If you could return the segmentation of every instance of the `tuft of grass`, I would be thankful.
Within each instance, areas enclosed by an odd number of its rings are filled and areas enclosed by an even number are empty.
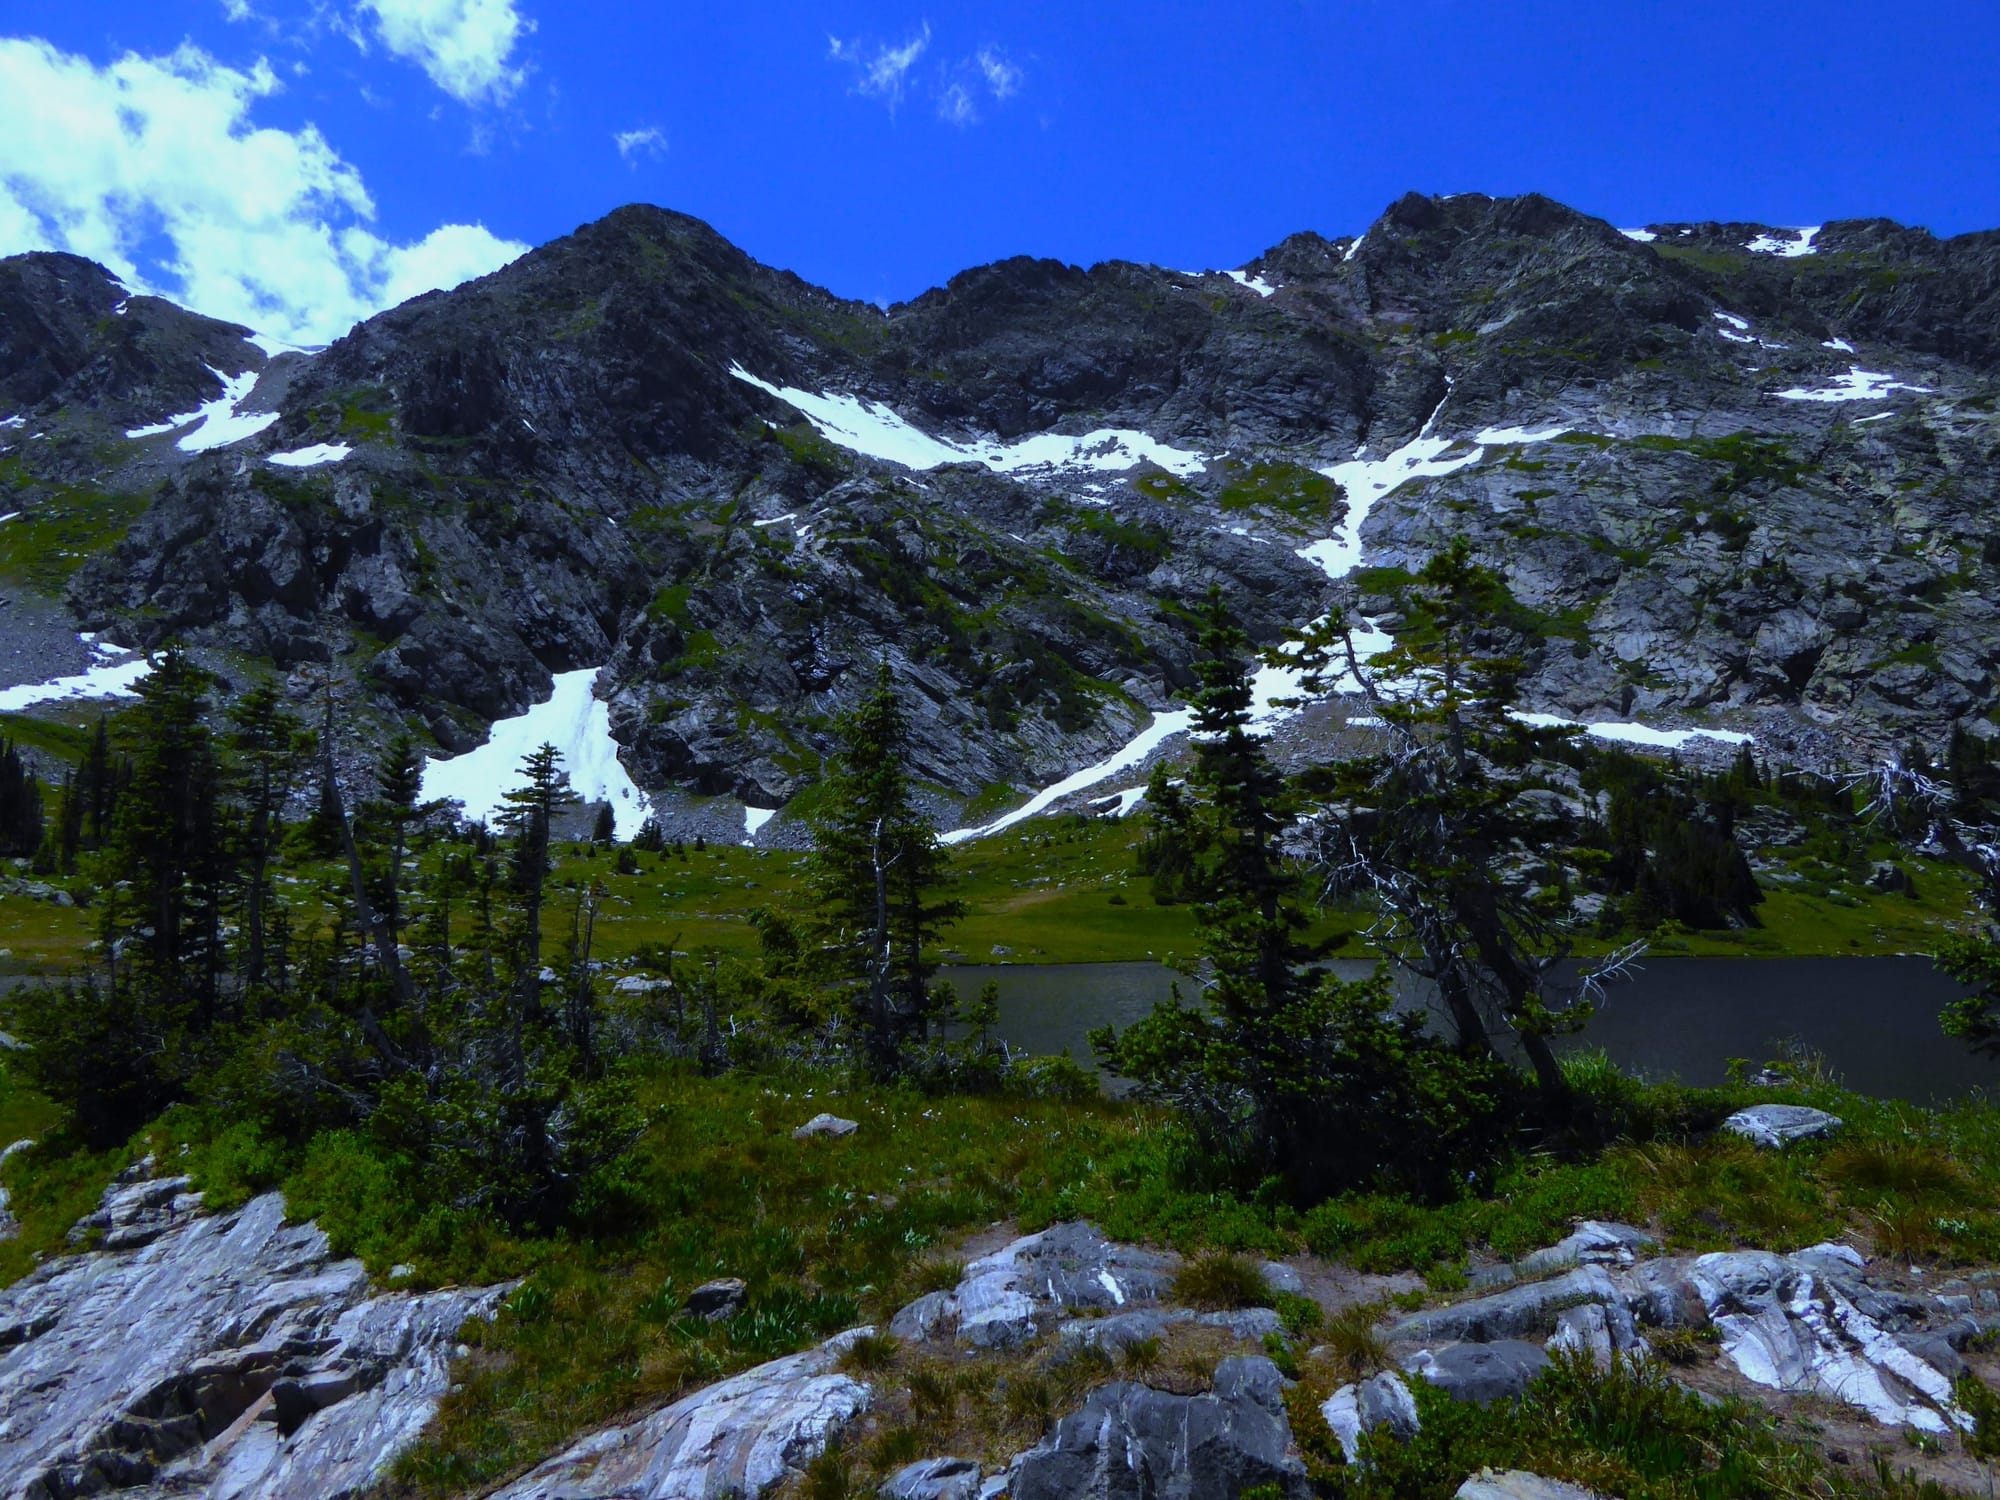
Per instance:
[[[1222,1311],[1273,1305],[1274,1294],[1261,1269],[1245,1257],[1225,1250],[1199,1253],[1185,1262],[1174,1276],[1173,1291],[1176,1301],[1199,1309]]]
[[[1381,1329],[1385,1308],[1378,1303],[1356,1303],[1340,1309],[1326,1318],[1320,1334],[1320,1343],[1315,1350],[1319,1362],[1328,1365],[1343,1378],[1339,1383],[1359,1379],[1389,1366],[1389,1349]]]
[[[866,1333],[855,1338],[841,1359],[840,1368],[847,1373],[862,1375],[876,1374],[886,1369],[892,1364],[900,1348],[900,1341],[891,1336],[877,1333]]]

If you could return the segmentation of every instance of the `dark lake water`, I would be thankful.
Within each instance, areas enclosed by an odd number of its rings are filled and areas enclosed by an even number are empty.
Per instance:
[[[1635,978],[1612,987],[1588,1031],[1568,1045],[1603,1049],[1620,1065],[1655,1079],[1676,1077],[1690,1084],[1720,1084],[1733,1057],[1763,1063],[1799,1046],[1820,1053],[1846,1085],[1866,1094],[1923,1102],[1955,1098],[2000,1084],[2000,1065],[1980,1059],[1939,1031],[1938,1009],[1961,990],[1923,958],[1679,959],[1649,959]],[[1092,1061],[1086,1033],[1107,1022],[1122,1029],[1168,996],[1175,974],[1154,962],[1035,966],[963,966],[943,970],[965,1000],[990,978],[1000,984],[1000,1035],[1018,1049]],[[1340,961],[1333,966],[1349,978],[1369,972],[1367,963]],[[1403,986],[1403,1004],[1424,1003],[1413,986]]]

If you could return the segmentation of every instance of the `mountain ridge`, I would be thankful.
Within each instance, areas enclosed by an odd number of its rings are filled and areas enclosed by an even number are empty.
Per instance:
[[[1822,225],[1796,254],[1800,232],[1715,223],[1623,231],[1548,199],[1410,196],[1353,240],[1294,234],[1231,274],[1015,258],[975,268],[888,310],[842,299],[758,263],[696,219],[636,204],[483,278],[376,315],[321,352],[270,355],[232,325],[174,321],[125,336],[123,365],[42,315],[35,256],[0,262],[0,389],[43,434],[11,443],[0,510],[43,505],[59,487],[145,496],[132,527],[65,575],[59,600],[78,624],[143,647],[181,636],[240,675],[335,673],[354,688],[356,741],[397,719],[417,720],[442,751],[460,751],[549,691],[551,673],[596,666],[625,764],[649,792],[777,806],[811,785],[827,721],[877,659],[893,662],[919,712],[918,765],[943,794],[1005,801],[1112,753],[1191,681],[1185,605],[1215,583],[1264,645],[1338,601],[1382,613],[1385,584],[1456,532],[1502,568],[1539,623],[1525,638],[1527,707],[1568,717],[1736,727],[1781,757],[1828,765],[1962,728],[1991,733],[1997,637],[1982,585],[2000,446],[1992,405],[2000,348],[2000,232],[1941,239],[1874,219]],[[180,453],[182,435],[124,436],[254,368],[260,377],[239,411],[276,413],[267,430],[207,453]],[[1413,474],[1365,503],[1332,492],[1331,471],[1403,450],[1431,423],[1460,442],[1448,472]],[[935,467],[872,459],[826,415],[923,438]],[[1337,579],[1303,555],[1353,520],[1364,569]],[[1337,729],[1323,715],[1287,727],[1307,754]],[[1539,435],[1465,454],[1464,439],[1495,430]],[[343,456],[295,469],[270,460],[338,449]]]

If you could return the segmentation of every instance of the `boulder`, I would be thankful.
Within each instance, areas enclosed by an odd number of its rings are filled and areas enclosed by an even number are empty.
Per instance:
[[[859,1128],[857,1122],[838,1117],[830,1113],[822,1112],[792,1132],[795,1140],[803,1140],[820,1137],[836,1139],[844,1138],[852,1134]]]
[[[972,1460],[946,1457],[922,1460],[905,1466],[885,1481],[878,1492],[882,1500],[978,1500],[982,1490],[980,1466]]]
[[[1548,1351],[1567,1350],[1587,1355],[1602,1369],[1608,1369],[1614,1356],[1647,1357],[1651,1348],[1640,1334],[1630,1309],[1622,1304],[1585,1303],[1565,1310],[1559,1315],[1556,1332],[1547,1342]]]
[[[150,1156],[121,1173],[103,1193],[98,1208],[71,1228],[66,1239],[72,1245],[82,1245],[95,1234],[97,1248],[112,1250],[137,1248],[150,1242],[176,1224],[184,1222],[201,1208],[201,1194],[190,1192],[191,1179],[182,1175],[157,1179],[151,1175],[154,1164]]]
[[[1283,1407],[1283,1378],[1267,1358],[1225,1359],[1217,1368],[1213,1392],[1195,1396],[1173,1395],[1131,1382],[1117,1382],[1092,1392],[1080,1409],[1063,1417],[1042,1442],[1015,1460],[1008,1492],[1011,1500],[1117,1500],[1143,1495],[1150,1500],[1232,1500],[1250,1490],[1273,1487],[1288,1500],[1303,1500],[1310,1493],[1303,1463],[1296,1454]]]
[[[1564,1482],[1550,1479],[1524,1471],[1497,1471],[1483,1468],[1479,1473],[1467,1479],[1456,1492],[1456,1500],[1601,1500],[1595,1493]]]
[[[751,1500],[804,1469],[845,1427],[869,1408],[871,1389],[834,1368],[854,1339],[870,1330],[862,1329],[839,1335],[816,1348],[770,1362],[693,1393],[630,1425],[600,1430],[494,1493],[493,1500]]]
[[[1606,1268],[1586,1265],[1544,1281],[1515,1286],[1495,1294],[1413,1314],[1395,1323],[1389,1331],[1391,1338],[1416,1342],[1509,1340],[1534,1336],[1547,1337],[1562,1309],[1588,1302],[1606,1303],[1620,1301],[1625,1294]]]
[[[731,1277],[712,1280],[697,1287],[689,1294],[684,1304],[686,1315],[712,1322],[721,1321],[733,1316],[742,1309],[747,1300],[747,1285],[742,1279]]]
[[[1827,1138],[1843,1128],[1844,1123],[1839,1117],[1811,1107],[1773,1103],[1752,1106],[1729,1116],[1721,1127],[1763,1148],[1778,1149],[1797,1141]]]
[[[8,1191],[3,1182],[0,1182],[0,1242],[11,1240],[18,1235],[20,1228],[19,1220],[11,1211]],[[35,1142],[28,1139],[15,1141],[0,1152],[0,1171],[4,1171],[5,1165],[14,1155],[32,1148]]]
[[[1382,1372],[1367,1380],[1342,1386],[1322,1404],[1321,1412],[1340,1445],[1347,1462],[1357,1462],[1360,1439],[1365,1433],[1386,1427],[1399,1441],[1407,1441],[1422,1429],[1413,1395],[1401,1377],[1392,1372]]]
[[[890,1321],[889,1332],[897,1339],[910,1342],[923,1342],[929,1340],[955,1317],[957,1305],[955,1296],[952,1292],[934,1291],[920,1297],[897,1312]]]
[[[1519,1340],[1503,1340],[1490,1343],[1456,1344],[1419,1352],[1405,1362],[1404,1370],[1456,1399],[1484,1406],[1496,1401],[1517,1398],[1550,1362],[1542,1346]]]

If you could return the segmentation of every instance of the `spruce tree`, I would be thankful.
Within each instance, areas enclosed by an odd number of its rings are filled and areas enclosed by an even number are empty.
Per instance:
[[[550,869],[551,826],[558,814],[579,801],[569,786],[559,750],[547,742],[528,755],[521,765],[522,785],[504,794],[505,808],[499,819],[513,836],[512,875],[514,888],[521,901],[521,985],[525,1012],[531,1016],[540,1012],[541,924],[546,877]]]
[[[42,787],[15,745],[8,739],[0,738],[0,856],[31,855],[37,852],[44,839]]]
[[[1536,761],[1557,753],[1578,731],[1530,726],[1512,712],[1520,664],[1500,648],[1520,614],[1498,573],[1476,562],[1463,537],[1428,560],[1399,600],[1405,623],[1391,650],[1363,663],[1338,612],[1316,626],[1302,644],[1309,691],[1340,675],[1355,678],[1390,732],[1389,752],[1317,769],[1307,780],[1323,803],[1313,819],[1327,889],[1372,900],[1384,917],[1370,937],[1396,963],[1432,982],[1450,1014],[1461,1047],[1479,1055],[1495,1055],[1497,1032],[1511,1036],[1530,1061],[1550,1115],[1566,1114],[1569,1088],[1551,1040],[1587,1022],[1596,974],[1560,994],[1552,972],[1569,953],[1573,918],[1560,887],[1532,888],[1518,876],[1523,861],[1543,860],[1563,848],[1570,830],[1546,804],[1518,798]]]
[[[1174,1107],[1193,1134],[1195,1175],[1231,1177],[1242,1187],[1275,1176],[1306,1202],[1344,1188],[1380,1186],[1435,1194],[1462,1180],[1463,1168],[1492,1148],[1483,1126],[1493,1104],[1494,1070],[1451,1054],[1424,1034],[1419,1019],[1393,1016],[1385,980],[1345,983],[1313,967],[1332,945],[1310,942],[1298,868],[1284,844],[1296,820],[1297,798],[1272,764],[1253,722],[1254,694],[1248,643],[1213,590],[1204,617],[1188,796],[1172,811],[1201,940],[1202,1004],[1184,1007],[1179,996],[1121,1034],[1103,1027],[1090,1038],[1106,1068],[1137,1083],[1140,1095]]]
[[[228,745],[233,761],[231,781],[242,808],[240,843],[243,857],[243,981],[252,991],[265,982],[267,957],[267,915],[271,902],[271,867],[282,838],[284,805],[312,746],[299,718],[285,707],[277,687],[265,682],[250,689],[230,707]]]
[[[908,725],[885,661],[869,694],[836,724],[837,748],[828,761],[822,809],[813,820],[814,849],[809,868],[821,922],[835,964],[851,995],[850,1009],[860,1027],[871,1067],[880,1075],[896,1071],[905,1044],[922,1039],[943,1002],[930,992],[936,965],[927,953],[941,931],[962,913],[962,902],[937,894],[949,873],[949,859],[929,818],[918,808],[908,766]]]

